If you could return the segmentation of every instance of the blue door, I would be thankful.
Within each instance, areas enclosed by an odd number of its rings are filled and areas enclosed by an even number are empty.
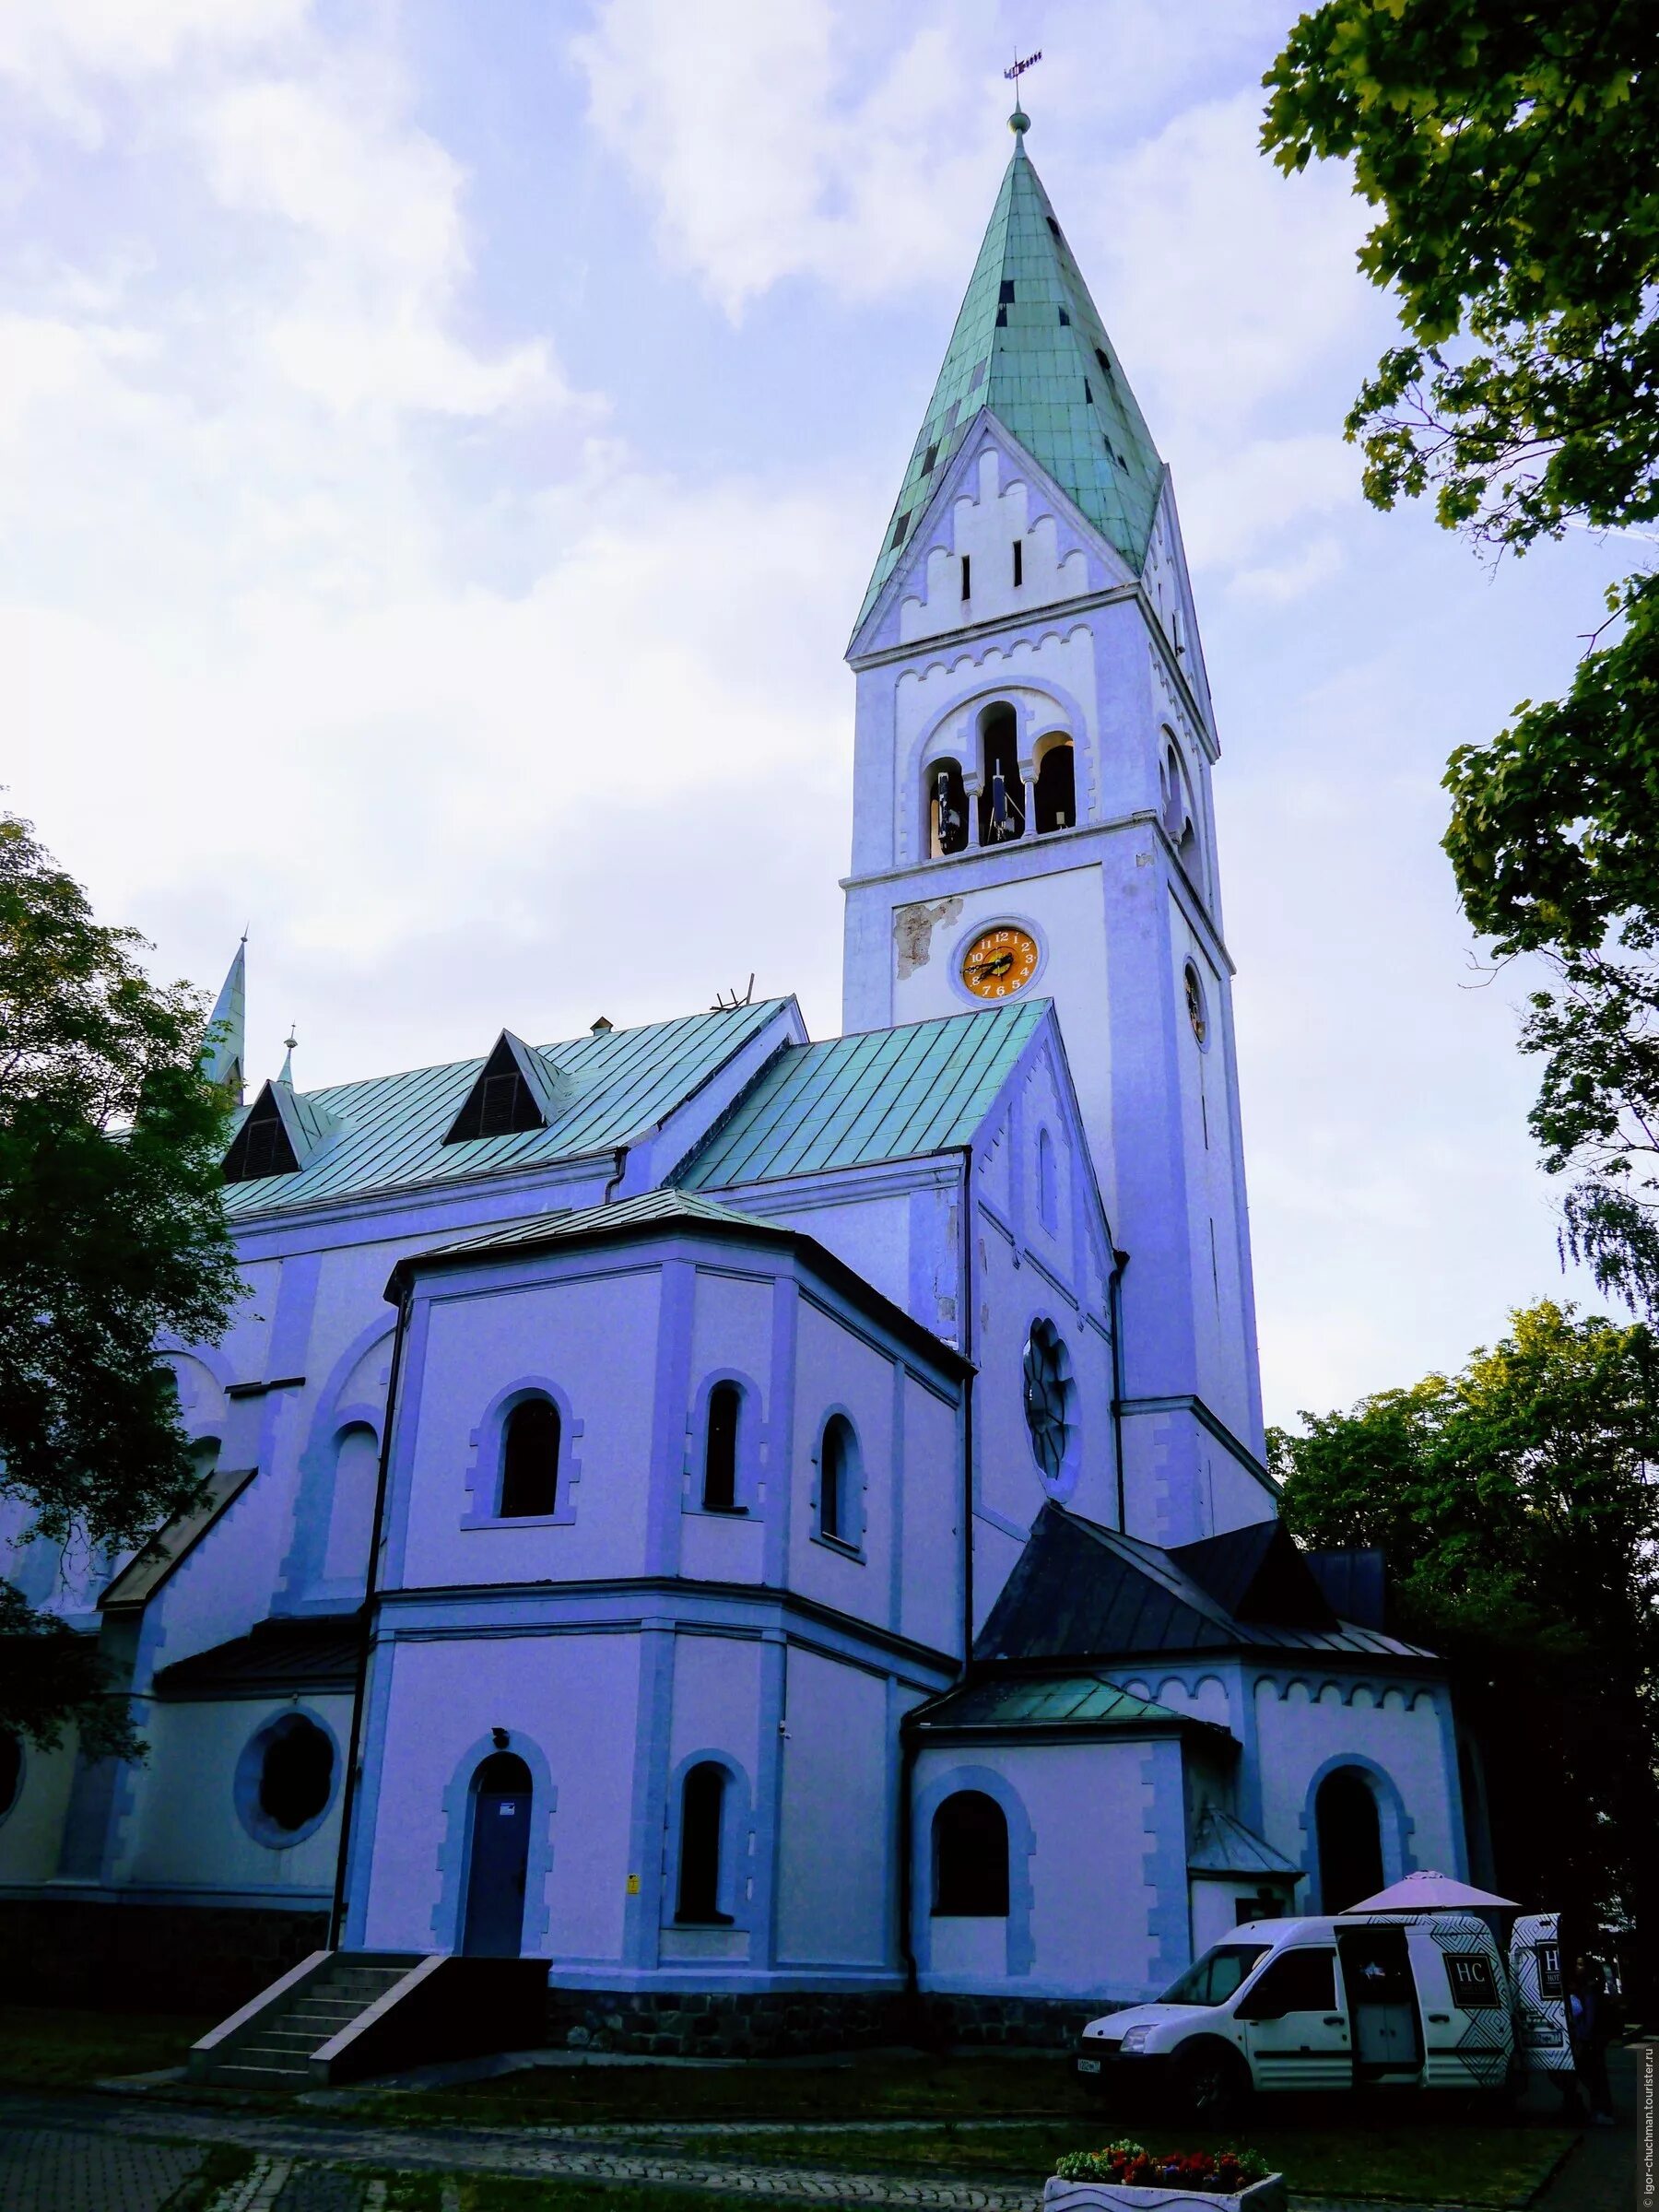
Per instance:
[[[517,1957],[521,1951],[533,1794],[531,1777],[523,1760],[511,1754],[497,1754],[483,1762],[474,1781],[468,1879],[462,1949],[468,1956]]]

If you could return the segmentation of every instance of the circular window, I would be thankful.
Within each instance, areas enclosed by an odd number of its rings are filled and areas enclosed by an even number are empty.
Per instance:
[[[1207,1019],[1202,984],[1195,966],[1189,960],[1184,969],[1184,992],[1186,1009],[1194,1036],[1202,1047],[1207,1042]]]
[[[327,1730],[304,1713],[287,1712],[261,1728],[248,1743],[238,1764],[235,1790],[238,1811],[248,1832],[264,1844],[279,1848],[296,1843],[315,1830],[327,1811],[333,1795],[336,1759],[335,1741]]]
[[[22,1745],[20,1739],[9,1731],[0,1730],[0,1818],[8,1813],[16,1802],[21,1787],[23,1761]]]
[[[1035,1458],[1047,1482],[1057,1483],[1063,1475],[1075,1432],[1071,1416],[1074,1394],[1069,1357],[1064,1343],[1051,1323],[1040,1319],[1033,1324],[1023,1360],[1025,1413]]]

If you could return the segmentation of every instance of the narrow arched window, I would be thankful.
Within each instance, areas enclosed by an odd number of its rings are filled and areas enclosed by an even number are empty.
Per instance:
[[[1006,1917],[1009,1909],[1009,1853],[1006,1818],[1001,1806],[986,1793],[972,1790],[957,1792],[941,1802],[933,1820],[934,1882],[932,1913],[940,1917]]]
[[[1050,745],[1040,760],[1034,791],[1034,826],[1039,835],[1077,825],[1075,762],[1073,747],[1069,740],[1062,739]]]
[[[501,1518],[531,1518],[550,1516],[556,1509],[560,1430],[558,1410],[549,1399],[538,1396],[523,1400],[510,1412],[504,1428],[500,1512]]]
[[[723,1830],[727,1777],[721,1766],[706,1761],[692,1767],[686,1775],[682,1792],[680,1847],[677,1917],[681,1923],[731,1925],[732,1915],[721,1909]]]
[[[1025,828],[1026,791],[1019,771],[1017,718],[1011,707],[999,706],[988,711],[982,722],[983,772],[979,803],[981,845],[989,845],[1019,838]]]
[[[853,1490],[856,1447],[850,1423],[842,1416],[835,1415],[825,1424],[819,1453],[819,1533],[824,1536],[845,1543],[855,1541]]]
[[[1039,1129],[1037,1151],[1037,1194],[1039,1218],[1043,1227],[1051,1233],[1057,1233],[1059,1218],[1057,1166],[1053,1143],[1047,1127]]]
[[[924,813],[927,828],[927,850],[930,857],[948,856],[965,849],[968,842],[969,818],[962,769],[953,758],[930,761],[924,772]]]
[[[1341,1912],[1382,1889],[1384,1880],[1378,1800],[1364,1770],[1346,1766],[1331,1772],[1320,1785],[1315,1803],[1315,1821],[1320,1869],[1320,1911],[1330,1914]]]
[[[736,1493],[737,1451],[742,1396],[737,1384],[723,1381],[712,1387],[708,1399],[704,1453],[702,1503],[707,1511],[731,1512],[739,1510]]]

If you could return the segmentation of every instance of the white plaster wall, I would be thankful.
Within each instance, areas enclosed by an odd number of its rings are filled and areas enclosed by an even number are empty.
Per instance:
[[[899,1755],[888,1726],[886,1682],[878,1677],[794,1645],[789,1652],[779,1859],[778,1965],[878,1967],[888,1963],[888,1904],[895,1841],[890,1787]]]
[[[916,563],[909,582],[920,589],[906,591],[899,608],[900,637],[905,641],[930,637],[974,622],[1002,619],[1081,594],[1088,589],[1088,561],[1069,529],[1062,544],[1053,503],[994,442],[987,442],[971,464],[959,494],[940,512],[929,539],[924,563]],[[959,561],[964,553],[971,558],[971,601],[963,602]],[[1015,538],[1023,540],[1022,582],[1014,585],[1012,547]]]
[[[407,1540],[401,1577],[405,1586],[429,1587],[458,1583],[514,1583],[641,1572],[643,1565],[661,1288],[659,1266],[618,1264],[615,1269],[498,1290],[468,1290],[463,1283],[432,1298],[425,1358],[418,1374],[411,1373],[401,1423],[414,1426],[414,1456],[401,1481],[407,1499]],[[561,1470],[575,1455],[581,1477],[565,1493],[574,1503],[575,1520],[564,1525],[463,1527],[473,1503],[467,1476],[484,1454],[479,1481],[493,1488],[494,1464],[488,1442],[472,1441],[488,1407],[501,1391],[525,1376],[544,1376],[560,1388],[582,1434],[561,1441]]]
[[[724,1752],[736,1761],[754,1788],[759,1748],[761,1645],[758,1639],[698,1634],[682,1629],[676,1637],[669,1764],[671,1772],[692,1755],[709,1751]]]
[[[893,1626],[915,1641],[947,1653],[960,1650],[959,1563],[962,1541],[961,1429],[959,1409],[911,1377],[904,1382],[904,1484],[899,1611]]]
[[[805,1295],[800,1300],[796,1358],[795,1425],[790,1543],[790,1583],[800,1593],[858,1618],[886,1622],[894,1527],[893,1438],[894,1371],[891,1359],[853,1334]],[[851,1418],[858,1441],[864,1472],[862,1558],[850,1558],[816,1538],[816,1456],[826,1418],[838,1407]]]
[[[1344,1701],[1348,1684],[1310,1682],[1292,1682],[1284,1699],[1270,1680],[1259,1680],[1255,1693],[1264,1836],[1278,1849],[1300,1863],[1312,1840],[1301,1824],[1312,1776],[1329,1758],[1357,1753],[1374,1760],[1390,1774],[1416,1827],[1408,1843],[1416,1865],[1451,1872],[1455,1857],[1441,1725],[1429,1693],[1393,1688],[1377,1694],[1361,1685]]]
[[[452,1946],[454,1927],[433,1930],[432,1914],[441,1896],[440,1855],[446,1841],[445,1796],[465,1756],[498,1724],[537,1746],[551,1772],[557,1807],[535,1806],[535,1819],[550,1818],[554,1857],[543,1900],[549,1910],[548,1955],[570,1961],[614,1962],[621,1954],[639,1682],[639,1641],[632,1635],[559,1635],[401,1641],[394,1646],[388,1722],[374,1811],[371,1877],[365,1941],[369,1947],[426,1950]]]
[[[858,1274],[869,1285],[903,1310],[910,1311],[912,1268],[912,1199],[909,1194],[894,1193],[873,1198],[838,1196],[833,1200],[798,1202],[786,1184],[755,1186],[747,1199],[753,1210],[813,1238]]]
[[[278,1847],[263,1844],[246,1831],[235,1809],[234,1779],[239,1759],[252,1737],[266,1724],[295,1708],[290,1700],[236,1700],[155,1704],[144,1720],[152,1755],[144,1765],[126,1770],[133,1806],[120,1829],[120,1878],[142,1885],[305,1892],[313,1898],[331,1892],[335,1872],[344,1770],[351,1723],[351,1700],[344,1695],[305,1699],[300,1708],[325,1722],[335,1736],[336,1754],[328,1814],[315,1830],[295,1844]]]
[[[941,1777],[964,1767],[988,1767],[1005,1777],[1023,1805],[1036,1844],[1027,1865],[1032,1890],[1030,1971],[1010,1980],[1003,1944],[995,1945],[994,1974],[986,1980],[988,1945],[981,1923],[930,1922],[934,1963],[923,1986],[987,1991],[1025,1988],[1053,1994],[1139,1993],[1156,1978],[1150,1916],[1158,1899],[1147,1878],[1147,1856],[1157,1840],[1149,1831],[1153,1799],[1145,1745],[1114,1741],[1085,1745],[927,1746],[916,1761],[916,1793],[927,1793]],[[1011,1885],[1018,1883],[1018,1841],[1011,1830]]]
[[[51,1878],[57,1871],[62,1834],[76,1765],[74,1736],[70,1733],[58,1749],[49,1751],[25,1744],[21,1784],[10,1810],[0,1820],[0,1888],[12,1884],[39,1882]]]

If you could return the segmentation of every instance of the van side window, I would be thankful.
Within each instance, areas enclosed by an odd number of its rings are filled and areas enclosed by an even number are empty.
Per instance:
[[[1241,2013],[1257,2018],[1275,2018],[1300,2012],[1331,2012],[1335,2010],[1335,1952],[1329,1949],[1294,1948],[1283,1953],[1268,1964],[1239,2008]]]

